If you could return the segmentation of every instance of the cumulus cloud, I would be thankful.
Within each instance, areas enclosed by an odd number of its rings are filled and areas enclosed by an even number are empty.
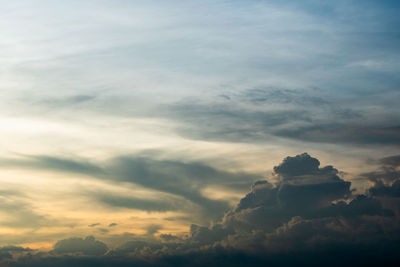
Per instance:
[[[334,200],[346,199],[351,196],[350,185],[352,184],[343,180],[338,176],[338,171],[330,165],[319,169],[320,162],[316,159],[305,153],[294,157],[288,157],[279,165],[274,168],[274,174],[279,180],[278,184],[273,185],[267,181],[259,181],[254,184],[251,191],[242,199],[234,210],[226,214],[224,218],[224,223],[235,228],[257,229],[270,230],[274,229],[295,216],[311,217],[326,210],[331,205]]]
[[[74,238],[64,239],[57,242],[54,246],[52,253],[57,254],[76,254],[96,256],[104,255],[108,249],[107,245],[102,242],[97,240],[93,236],[89,236],[84,239],[82,238]]]
[[[259,181],[254,184],[250,193],[240,200],[236,208],[225,214],[222,221],[210,227],[192,226],[190,239],[202,243],[218,244],[231,249],[243,249],[249,251],[276,253],[289,250],[296,251],[308,247],[309,252],[323,244],[327,250],[336,246],[361,244],[369,246],[376,246],[376,240],[387,240],[391,242],[399,237],[400,230],[397,226],[397,217],[394,211],[372,195],[353,195],[350,189],[351,183],[344,180],[338,176],[338,171],[332,166],[320,167],[320,161],[305,153],[294,157],[288,157],[279,165],[274,168],[274,176],[279,178],[277,185],[266,181]]]

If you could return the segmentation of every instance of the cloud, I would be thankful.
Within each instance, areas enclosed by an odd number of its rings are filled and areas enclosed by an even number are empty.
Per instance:
[[[315,216],[331,205],[333,200],[348,199],[351,195],[350,187],[351,183],[343,180],[337,175],[338,171],[330,165],[319,169],[320,164],[318,160],[305,153],[294,157],[288,157],[279,165],[274,168],[274,176],[277,176],[279,180],[278,184],[273,185],[267,181],[260,181],[255,183],[252,188],[252,191],[242,198],[237,206],[234,210],[227,213],[224,218],[224,223],[228,226],[236,228],[255,229],[260,229],[268,231],[272,230],[296,216],[310,217]]]
[[[375,186],[380,186],[389,185],[399,180],[400,178],[400,156],[396,155],[396,156],[387,157],[380,160],[380,166],[377,170],[370,172],[361,174],[362,177],[367,179],[369,180],[375,184]]]
[[[71,106],[75,106],[89,102],[96,99],[97,95],[87,95],[83,94],[79,95],[80,94],[77,95],[69,96],[62,98],[49,98],[39,101],[39,104],[46,105],[52,108],[56,108],[55,107],[59,108],[64,106],[66,107]]]
[[[156,211],[160,212],[180,210],[185,209],[185,204],[183,200],[179,201],[175,199],[146,199],[135,197],[127,197],[118,195],[114,193],[100,192],[94,192],[89,195],[99,202],[107,205],[111,207],[117,207],[122,208],[135,209],[147,211]]]
[[[146,256],[152,259],[152,255],[161,254],[163,253],[160,251],[165,245],[158,242],[155,242],[155,240],[146,240],[138,239],[136,240],[132,240],[127,242],[122,245],[111,251],[110,251],[109,255],[114,256],[126,256],[130,255],[138,257],[142,256]]]
[[[105,228],[99,228],[96,230],[104,234],[105,234],[109,232],[109,230]]]
[[[36,169],[40,169],[53,170],[62,172],[73,173],[79,173],[89,175],[102,175],[103,173],[102,168],[82,159],[76,160],[55,157],[42,155],[40,156],[33,156],[14,159],[3,158],[1,161],[1,165],[5,167],[10,166],[24,167]]]
[[[273,173],[276,183],[271,183],[265,180],[256,181],[248,194],[242,198],[235,208],[225,213],[223,219],[208,226],[192,225],[187,234],[178,236],[170,234],[153,235],[162,228],[158,225],[149,225],[145,236],[133,236],[124,244],[105,253],[108,249],[105,244],[90,237],[65,239],[56,243],[51,255],[41,258],[36,258],[37,262],[68,262],[72,261],[62,257],[53,258],[59,254],[74,254],[87,255],[86,262],[88,267],[100,258],[102,263],[114,266],[126,266],[129,262],[136,263],[140,266],[222,266],[226,265],[233,266],[293,266],[323,265],[330,266],[368,264],[392,264],[400,261],[398,254],[400,231],[398,224],[399,215],[394,209],[383,202],[381,195],[375,195],[368,191],[366,195],[356,195],[350,189],[350,182],[344,181],[339,175],[339,171],[332,166],[320,166],[319,160],[306,153],[286,158],[275,168]],[[381,161],[383,165],[397,166],[396,158],[388,158]],[[79,263],[83,260],[74,256]],[[399,197],[390,195],[391,198],[400,199]]]
[[[380,145],[400,145],[399,132],[400,118],[396,115],[384,116],[380,113],[374,114],[361,103],[356,105],[360,100],[356,98],[344,101],[340,99],[336,100],[336,96],[324,93],[317,89],[292,89],[261,87],[227,94],[222,99],[220,95],[208,100],[196,99],[187,99],[162,107],[163,113],[158,116],[179,120],[180,126],[176,130],[186,137],[203,140],[210,140],[255,143],[265,143],[283,141],[276,138],[281,138],[318,143],[350,144],[355,145],[363,144]]]
[[[4,191],[0,193],[0,211],[1,211],[8,215],[1,220],[0,221],[0,225],[8,227],[19,228],[25,228],[38,229],[45,225],[58,224],[58,222],[49,218],[45,214],[41,214],[35,211],[29,203],[30,199],[23,195],[17,192],[8,191]]]
[[[240,200],[236,208],[226,213],[222,221],[210,227],[192,225],[190,240],[204,244],[218,244],[229,249],[236,249],[263,254],[267,250],[272,258],[275,253],[280,254],[284,252],[308,254],[317,249],[322,253],[329,251],[336,251],[338,247],[344,246],[358,254],[357,246],[365,246],[367,250],[374,248],[381,242],[394,245],[395,240],[400,240],[400,230],[397,226],[397,217],[395,210],[371,195],[353,195],[350,189],[351,183],[345,181],[338,176],[338,171],[331,166],[320,167],[320,161],[305,153],[292,157],[288,157],[279,165],[274,168],[274,175],[279,178],[277,184],[272,184],[267,181],[259,181],[254,184],[250,193]]]
[[[255,176],[251,175],[230,173],[217,170],[202,164],[192,163],[184,163],[176,161],[162,161],[145,158],[125,157],[112,159],[110,168],[108,170],[117,181],[130,182],[149,188],[177,196],[185,199],[196,205],[201,209],[200,211],[207,219],[216,218],[229,208],[229,204],[225,201],[219,200],[212,200],[202,195],[201,190],[207,185],[220,185],[228,187],[236,187],[244,184],[248,184]]]
[[[147,232],[148,235],[153,235],[163,228],[161,225],[155,224],[151,224],[149,225],[145,228]]]
[[[400,145],[400,140],[399,136],[400,132],[400,127],[397,121],[395,125],[379,126],[358,125],[354,123],[348,123],[350,124],[332,122],[332,123],[317,124],[306,126],[296,127],[288,129],[278,130],[273,134],[280,136],[310,142],[345,144],[360,144],[383,145]]]
[[[33,249],[31,249],[27,247],[13,246],[5,246],[0,248],[0,251],[13,252],[27,252],[36,251]]]
[[[112,227],[114,227],[118,225],[117,223],[111,223],[107,226]]]
[[[170,117],[181,122],[181,125],[177,130],[180,134],[190,138],[210,141],[249,142],[249,143],[270,141],[274,134],[272,130],[291,123],[294,121],[300,122],[304,122],[310,119],[308,112],[304,110],[283,109],[273,110],[256,109],[233,103],[201,103],[199,99],[191,101],[186,101],[183,103],[177,103],[165,108],[164,117]]]
[[[159,238],[166,242],[169,242],[178,240],[180,239],[176,236],[171,234],[161,234],[160,233]]]
[[[283,162],[279,166],[275,166],[274,169],[275,173],[283,177],[284,179],[291,178],[302,175],[318,173],[319,169],[320,162],[316,158],[312,158],[312,157],[305,153],[304,154],[298,155],[294,157],[289,157],[285,158]]]
[[[97,240],[93,236],[89,236],[84,239],[80,238],[74,238],[64,239],[57,242],[54,246],[52,253],[57,254],[76,254],[96,256],[104,255],[108,250],[107,245],[102,242]]]
[[[378,169],[374,171],[366,173],[361,174],[361,178],[369,180],[373,185],[368,189],[368,194],[373,197],[379,198],[385,206],[395,211],[398,217],[400,214],[400,156],[396,155],[395,156],[385,157],[379,161],[380,165]]]
[[[236,173],[219,170],[201,163],[194,162],[190,163],[170,160],[160,160],[138,156],[130,156],[116,157],[96,164],[83,159],[77,160],[47,156],[36,156],[17,159],[4,159],[1,163],[5,166],[16,166],[59,171],[59,172],[83,174],[93,178],[110,182],[123,183],[127,182],[136,185],[155,191],[154,199],[146,199],[133,196],[118,195],[104,191],[89,191],[88,195],[98,201],[116,207],[154,211],[189,210],[195,208],[200,212],[198,218],[205,222],[219,218],[231,205],[228,200],[216,200],[205,197],[202,191],[206,186],[217,186],[235,190],[242,190],[251,184],[254,180],[261,179],[259,175],[244,173]],[[157,191],[169,195],[168,199]]]

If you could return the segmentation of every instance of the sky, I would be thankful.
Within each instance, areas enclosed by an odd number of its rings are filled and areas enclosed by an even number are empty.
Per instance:
[[[319,1],[216,0],[190,1],[127,0],[13,1],[0,0],[0,263],[5,266],[197,266],[320,265],[324,258],[333,257],[326,264],[399,263],[400,258],[395,255],[400,239],[400,24],[398,1],[357,0]],[[356,257],[367,251],[369,256]]]

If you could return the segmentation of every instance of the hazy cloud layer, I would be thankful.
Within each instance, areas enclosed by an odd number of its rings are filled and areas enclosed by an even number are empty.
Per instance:
[[[19,167],[49,170],[74,174],[83,174],[92,178],[115,183],[128,183],[141,186],[154,192],[154,197],[149,199],[131,195],[123,195],[105,190],[97,190],[88,189],[85,194],[96,201],[111,207],[134,209],[149,211],[182,211],[189,212],[196,208],[197,212],[193,215],[199,220],[208,221],[218,218],[231,207],[227,200],[212,199],[203,195],[202,189],[215,186],[229,190],[243,190],[249,187],[255,180],[260,179],[259,175],[243,173],[232,173],[216,169],[201,163],[190,163],[168,160],[160,160],[136,156],[117,157],[97,164],[83,160],[75,160],[46,156],[36,156],[17,159],[3,159],[2,164],[6,167]]]
[[[1,226],[16,228],[27,228],[38,229],[43,226],[52,224],[54,225],[58,223],[54,220],[48,218],[44,215],[35,212],[29,202],[29,200],[26,196],[22,195],[18,192],[0,192],[0,209],[3,214],[3,217],[0,221]]]
[[[0,108],[6,114],[23,118],[39,117],[46,121],[71,122],[80,125],[82,119],[89,122],[99,120],[118,127],[117,118],[161,118],[169,120],[173,129],[187,138],[236,142],[273,142],[271,136],[288,138],[300,141],[341,144],[367,144],[398,145],[400,120],[398,104],[399,64],[398,4],[393,1],[341,1],[318,3],[314,1],[304,1],[300,4],[291,1],[275,2],[248,1],[244,4],[239,2],[211,1],[189,3],[154,1],[101,3],[93,7],[91,2],[71,1],[61,4],[43,0],[38,6],[22,0],[19,5],[7,3],[1,23],[10,25],[4,33],[4,48],[1,53],[7,74],[1,77],[4,88],[4,103]],[[57,30],[48,29],[47,25],[58,25]],[[88,22],[88,17],[97,18]]]

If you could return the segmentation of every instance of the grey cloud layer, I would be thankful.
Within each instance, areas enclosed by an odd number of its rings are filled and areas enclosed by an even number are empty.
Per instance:
[[[269,87],[259,87],[251,89],[232,90],[222,91],[207,97],[185,97],[167,101],[161,104],[151,99],[146,100],[148,104],[143,106],[143,100],[139,100],[126,96],[122,97],[114,96],[99,96],[88,104],[83,103],[79,110],[83,113],[93,111],[125,117],[154,118],[166,119],[180,126],[173,126],[176,132],[187,138],[213,141],[259,143],[280,143],[279,139],[284,138],[300,141],[349,145],[399,145],[400,118],[398,106],[395,100],[400,96],[396,90],[385,92],[362,95],[355,94],[347,96],[329,93],[319,88],[288,89]]]
[[[250,89],[238,94],[231,95],[225,94],[211,101],[203,102],[199,99],[182,101],[170,106],[164,114],[168,114],[168,117],[186,124],[177,130],[185,136],[198,139],[240,142],[270,142],[280,137],[309,142],[346,144],[396,145],[400,144],[399,133],[400,118],[393,113],[391,109],[381,114],[379,112],[373,111],[360,100],[361,96],[353,97],[351,101],[347,98],[346,102],[335,96],[326,95],[317,89],[311,90],[293,90],[265,88],[267,89]],[[377,110],[381,110],[386,103],[382,103]],[[373,101],[370,97],[367,101]]]

